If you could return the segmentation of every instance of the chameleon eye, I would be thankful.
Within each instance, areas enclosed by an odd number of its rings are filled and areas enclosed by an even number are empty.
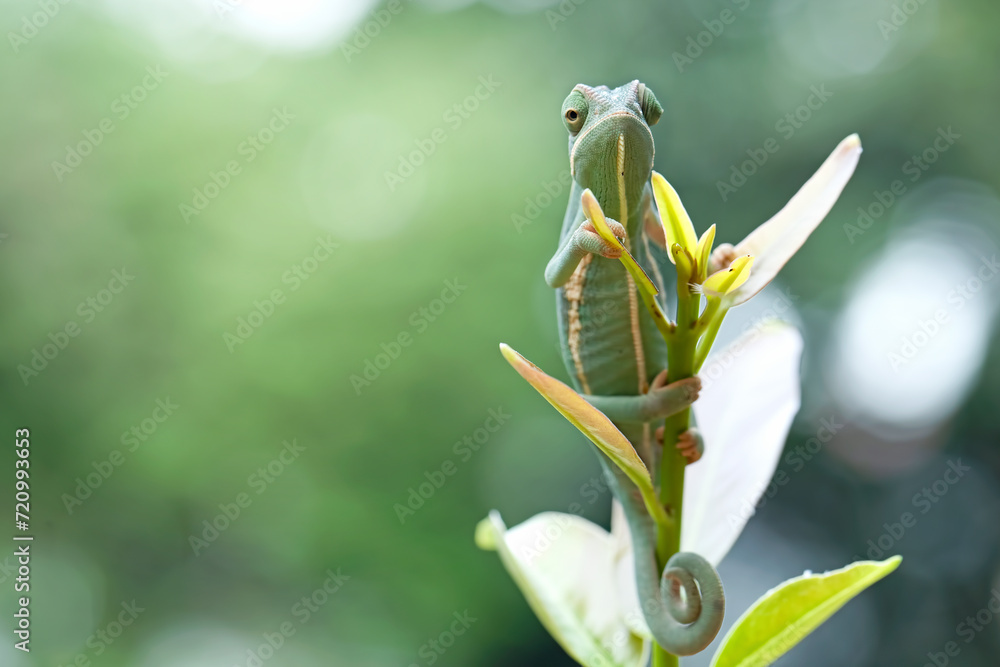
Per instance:
[[[663,113],[663,109],[653,93],[644,84],[639,83],[636,93],[640,107],[648,125],[652,126],[656,124]]]
[[[573,134],[578,133],[582,128],[585,122],[587,113],[587,102],[584,96],[578,91],[573,91],[567,98],[563,105],[563,118],[568,130]]]

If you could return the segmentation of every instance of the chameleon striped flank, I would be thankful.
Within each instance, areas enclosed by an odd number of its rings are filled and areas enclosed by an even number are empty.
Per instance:
[[[565,297],[570,305],[568,315],[568,346],[572,357],[577,380],[583,392],[589,394],[591,390],[586,378],[586,374],[580,351],[582,323],[580,316],[580,312],[583,301],[587,269],[591,262],[593,256],[589,255],[583,258],[564,289]]]

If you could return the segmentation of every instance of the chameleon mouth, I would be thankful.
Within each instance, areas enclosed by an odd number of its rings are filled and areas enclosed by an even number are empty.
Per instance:
[[[577,163],[578,151],[583,147],[586,154],[591,157],[594,153],[604,153],[601,149],[594,151],[586,147],[592,131],[600,127],[607,129],[607,124],[611,123],[617,126],[614,131],[610,131],[605,133],[609,139],[607,150],[617,150],[617,142],[624,136],[626,141],[630,145],[641,136],[640,142],[645,144],[649,147],[650,157],[650,165],[652,165],[653,137],[651,131],[642,118],[628,111],[619,111],[609,115],[587,129],[574,142],[570,157],[571,175],[575,178],[577,174]],[[643,135],[637,136],[637,128],[642,128]]]

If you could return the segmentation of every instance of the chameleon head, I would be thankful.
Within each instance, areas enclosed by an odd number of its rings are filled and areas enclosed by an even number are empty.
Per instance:
[[[562,109],[563,120],[569,132],[570,167],[573,177],[581,186],[592,190],[607,215],[627,225],[627,213],[635,210],[639,204],[645,184],[649,182],[653,166],[654,146],[650,126],[658,122],[663,110],[653,93],[638,80],[614,89],[605,86],[595,87],[578,84],[565,100]]]

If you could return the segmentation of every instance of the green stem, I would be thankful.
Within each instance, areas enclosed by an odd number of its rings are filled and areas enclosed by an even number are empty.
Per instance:
[[[653,652],[652,667],[679,667],[679,658],[676,656],[668,652],[658,645],[654,643],[653,648]]]
[[[690,409],[686,409],[666,419],[665,424],[663,455],[661,459],[659,492],[660,500],[672,520],[669,524],[658,526],[657,553],[660,568],[664,567],[668,559],[679,551],[683,496],[684,474],[686,461],[676,447],[679,436],[689,429],[690,421]],[[697,348],[698,333],[695,329],[700,308],[700,296],[692,293],[686,281],[678,280],[677,325],[668,349],[669,382],[674,382],[691,377],[694,373],[694,366]]]
[[[684,474],[687,462],[676,447],[679,436],[690,428],[690,408],[669,417],[665,420],[664,445],[660,468],[659,499],[671,519],[670,523],[658,525],[657,538],[657,556],[660,569],[664,568],[668,560],[680,550],[681,525],[683,506]],[[692,293],[686,282],[679,281],[678,292],[677,325],[668,347],[669,382],[674,382],[690,377],[694,374],[698,339],[701,333],[697,328],[701,300],[700,296]],[[653,651],[653,667],[678,667],[679,659],[654,642]]]
[[[666,563],[680,548],[681,521],[683,508],[684,473],[687,462],[676,447],[679,436],[690,428],[690,409],[686,409],[666,419],[665,423],[664,446],[660,471],[659,498],[671,520],[669,524],[660,527],[657,539],[657,554],[660,567],[665,567]],[[686,365],[690,368],[693,361],[692,355],[688,354]],[[685,375],[673,376],[682,379],[691,376],[691,372],[687,370]]]
[[[728,306],[718,309],[717,305],[717,312],[713,309],[712,317],[708,322],[704,337],[698,345],[694,365],[694,372],[699,371],[707,358],[708,354],[711,349],[718,334],[723,320],[728,311]],[[706,314],[711,307],[706,310]]]
[[[721,306],[721,299],[714,297],[706,297],[707,304],[703,312],[700,316],[696,325],[696,329],[700,335],[705,332],[709,325],[714,319]]]

